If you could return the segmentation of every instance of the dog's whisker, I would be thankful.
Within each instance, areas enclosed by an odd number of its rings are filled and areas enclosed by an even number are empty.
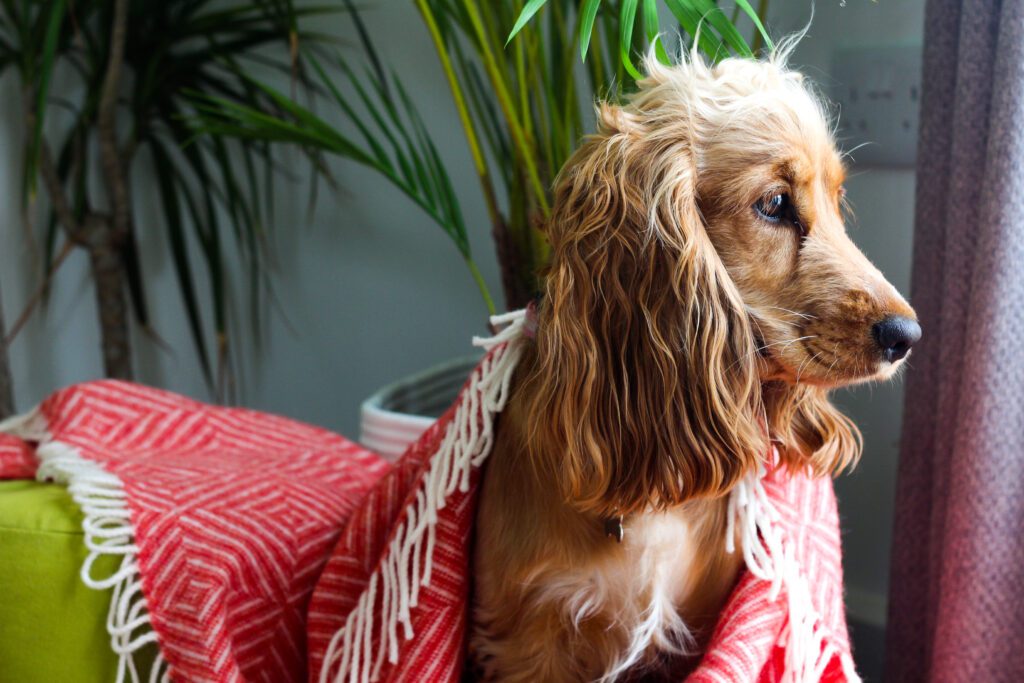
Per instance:
[[[829,378],[833,369],[840,359],[837,352],[838,350],[838,340],[834,346],[833,353],[834,359],[832,363],[829,367],[826,373],[826,379]]]
[[[815,360],[822,355],[821,352],[819,352],[807,358],[802,362],[798,368],[796,375],[796,384],[800,384],[801,375],[804,367]]]
[[[762,345],[755,348],[754,351],[748,353],[742,356],[729,366],[729,369],[731,369],[740,362],[747,358],[758,354],[762,351],[774,346],[783,345],[787,348],[794,343],[815,338],[819,335],[809,335],[789,340],[783,340]]]
[[[758,338],[763,340],[764,336],[760,323],[756,316],[750,315],[750,319],[753,324],[757,329]]]
[[[764,308],[779,310],[804,319],[807,320],[816,320],[819,318],[817,316],[810,314],[798,312],[784,307],[769,305],[764,306]]]
[[[818,360],[823,354],[822,352],[819,352],[812,356],[808,364],[808,366],[809,366]]]
[[[786,348],[794,343],[807,340],[814,339],[818,337],[818,335],[807,335],[785,342]]]
[[[872,145],[873,143],[869,141],[859,144],[848,150],[842,152],[841,156],[845,158],[853,158],[852,154],[863,147]]]
[[[830,379],[832,375],[833,370],[839,359],[838,357],[835,357],[833,361],[829,366],[827,370],[825,376],[826,380]],[[836,374],[837,378],[838,378],[838,373]]]
[[[818,335],[807,335],[805,336],[789,340],[785,340],[764,345],[757,350],[758,354],[761,351],[773,346],[783,345],[783,350],[788,349],[793,344],[799,342],[817,338]]]

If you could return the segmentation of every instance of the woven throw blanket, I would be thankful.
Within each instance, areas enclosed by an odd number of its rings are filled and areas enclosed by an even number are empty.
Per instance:
[[[83,511],[89,556],[81,575],[86,585],[113,592],[109,622],[112,649],[120,656],[119,680],[234,681],[389,681],[458,681],[462,675],[468,621],[470,546],[480,471],[494,441],[494,419],[504,406],[525,336],[523,311],[493,318],[501,333],[474,342],[488,351],[449,411],[392,467],[342,437],[285,419],[249,411],[210,407],[164,392],[116,382],[82,384],[55,393],[29,415],[0,424],[0,477],[31,476],[63,482]],[[746,569],[724,610],[701,664],[688,680],[703,683],[856,681],[845,624],[837,511],[830,480],[775,469],[768,467],[745,479],[730,496],[730,539],[739,536]],[[138,672],[131,655],[154,640],[161,650],[153,671]],[[93,576],[92,564],[103,553],[121,556],[120,569],[111,576]]]
[[[458,681],[463,671],[471,583],[470,550],[480,471],[492,445],[494,419],[507,400],[511,378],[526,336],[523,311],[492,318],[493,325],[507,327],[493,338],[474,340],[488,351],[450,410],[413,445],[394,469],[378,482],[347,526],[320,577],[310,603],[308,630],[311,678],[319,683],[374,681]],[[838,515],[831,480],[773,469],[769,467],[745,479],[730,496],[730,523],[741,539],[746,568],[724,610],[703,660],[687,681],[702,683],[860,681],[853,666],[844,612]]]
[[[233,681],[301,682],[307,679],[306,612],[312,589],[348,517],[373,483],[387,470],[387,464],[372,453],[330,432],[282,418],[245,410],[210,407],[173,394],[126,383],[105,381],[73,386],[50,395],[32,414],[0,424],[0,477],[32,477],[65,483],[84,515],[85,541],[90,552],[81,577],[88,586],[112,591],[111,609],[107,623],[112,648],[119,658],[118,680]],[[132,655],[155,639],[160,653],[151,671],[138,671]],[[93,564],[102,555],[120,556],[119,568],[112,576],[95,575]]]

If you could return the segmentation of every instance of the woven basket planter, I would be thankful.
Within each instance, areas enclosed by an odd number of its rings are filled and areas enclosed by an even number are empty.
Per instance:
[[[467,377],[479,361],[479,356],[467,356],[446,362],[386,386],[364,401],[361,407],[360,440],[363,445],[390,461],[396,461],[409,445],[418,439],[454,401]]]

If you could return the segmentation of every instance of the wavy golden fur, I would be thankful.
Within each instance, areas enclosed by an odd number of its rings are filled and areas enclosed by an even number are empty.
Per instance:
[[[891,375],[900,361],[882,354],[873,324],[894,316],[911,319],[914,312],[849,240],[843,227],[843,168],[821,103],[799,73],[786,69],[783,52],[766,61],[730,59],[709,67],[697,55],[672,68],[648,60],[648,75],[625,106],[600,105],[597,132],[582,143],[557,180],[553,213],[546,230],[553,250],[533,346],[526,352],[486,475],[479,519],[474,654],[491,678],[503,680],[591,680],[639,670],[679,673],[691,665],[739,570],[738,562],[724,555],[724,496],[776,448],[783,466],[830,475],[857,461],[861,444],[856,427],[827,400],[831,387]],[[601,519],[626,515],[626,542],[621,545],[603,537]]]

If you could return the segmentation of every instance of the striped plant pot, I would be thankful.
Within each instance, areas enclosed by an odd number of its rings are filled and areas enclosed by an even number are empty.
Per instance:
[[[360,441],[366,447],[392,462],[398,459],[409,445],[414,442],[450,407],[470,373],[479,361],[479,356],[467,356],[446,362],[386,386],[364,401],[361,407]]]

